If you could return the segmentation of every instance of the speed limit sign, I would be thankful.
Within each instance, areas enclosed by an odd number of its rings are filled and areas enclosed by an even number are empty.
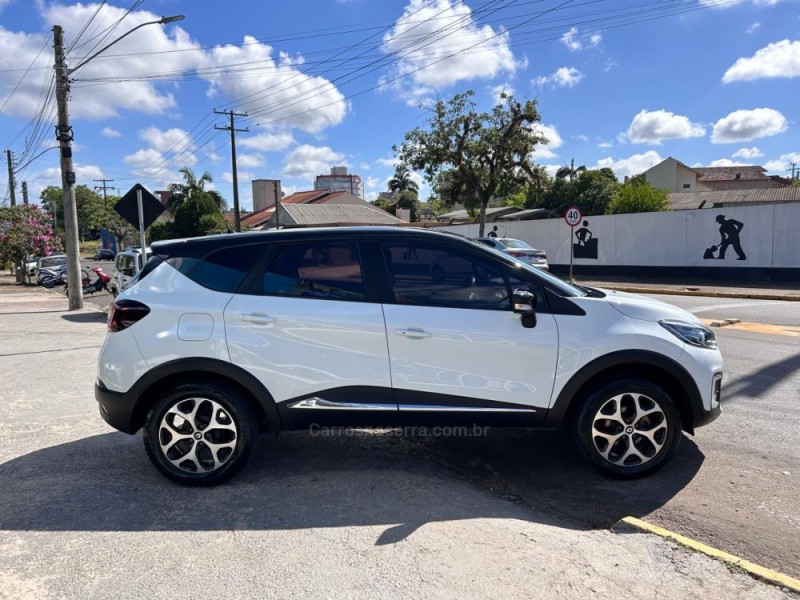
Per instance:
[[[576,206],[572,206],[568,207],[564,215],[565,220],[567,224],[573,227],[579,224],[582,218],[581,210]]]

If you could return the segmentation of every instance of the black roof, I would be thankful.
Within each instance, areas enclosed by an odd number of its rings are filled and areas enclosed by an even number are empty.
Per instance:
[[[361,239],[365,238],[384,239],[418,237],[440,240],[444,239],[465,238],[458,234],[421,228],[381,226],[355,226],[347,227],[294,228],[288,229],[219,234],[209,236],[158,241],[151,244],[150,248],[154,254],[165,256],[203,256],[215,250],[234,246],[275,242],[298,241],[314,239]]]

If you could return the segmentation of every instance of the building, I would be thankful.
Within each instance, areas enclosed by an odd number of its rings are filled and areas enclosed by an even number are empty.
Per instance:
[[[716,209],[742,206],[793,203],[800,202],[800,187],[784,186],[767,189],[759,188],[732,190],[720,190],[685,193],[670,193],[668,197],[670,211],[671,210]]]
[[[312,190],[295,193],[284,197],[280,201],[279,206],[294,204],[321,204],[356,205],[374,207],[357,196],[348,192],[321,190]],[[243,216],[241,220],[242,225],[250,229],[258,229],[265,225],[275,212],[275,204],[261,210]]]
[[[277,216],[274,212],[262,228],[267,229],[273,228],[278,220],[282,228],[361,225],[398,225],[403,224],[402,220],[380,209],[367,205],[339,204],[304,204],[282,203],[279,207]]]
[[[664,188],[673,193],[700,192],[724,190],[731,190],[771,188],[776,185],[766,174],[766,169],[760,166],[749,165],[745,166],[705,167],[689,167],[674,158],[670,157],[644,172],[645,180],[655,188]]]
[[[315,178],[314,187],[315,190],[343,191],[348,192],[364,200],[364,189],[362,180],[360,176],[347,173],[347,167],[341,166],[336,166],[331,168],[330,175],[319,175]]]
[[[280,180],[262,179],[254,179],[251,183],[252,187],[253,207],[253,212],[257,212],[275,206],[282,197],[281,184]]]

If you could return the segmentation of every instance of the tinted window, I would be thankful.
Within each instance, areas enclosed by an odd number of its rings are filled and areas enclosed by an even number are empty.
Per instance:
[[[261,278],[261,292],[266,294],[340,300],[365,300],[365,293],[358,247],[354,242],[326,242],[322,241],[287,245],[282,247]]]
[[[416,244],[387,244],[381,247],[390,274],[396,303],[413,305],[444,306],[459,308],[494,310],[510,310],[509,288],[500,268],[470,255],[451,248]]]
[[[231,293],[236,291],[263,251],[263,245],[245,245],[225,248],[214,252],[201,260],[176,260],[171,258],[168,262],[173,266],[197,283],[207,288],[217,291]]]

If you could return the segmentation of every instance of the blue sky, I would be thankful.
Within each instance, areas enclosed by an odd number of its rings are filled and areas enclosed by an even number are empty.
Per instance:
[[[405,132],[425,122],[426,112],[418,106],[472,88],[480,108],[490,108],[501,89],[512,91],[519,99],[537,98],[548,145],[537,150],[535,160],[553,170],[572,161],[590,167],[611,166],[620,178],[640,172],[670,155],[689,165],[762,164],[770,174],[786,175],[791,162],[800,163],[797,108],[800,104],[800,2],[793,0],[386,0],[308,0],[301,2],[182,0],[143,0],[129,3],[75,4],[25,0],[0,0],[0,150],[11,149],[33,200],[46,185],[61,185],[58,158],[54,145],[55,102],[52,96],[52,25],[63,25],[70,67],[139,24],[168,15],[186,15],[181,23],[143,27],[74,72],[70,108],[74,133],[77,182],[92,186],[105,177],[122,193],[138,182],[155,191],[178,179],[177,170],[184,166],[213,175],[215,188],[232,201],[229,133],[213,129],[228,122],[213,109],[249,113],[235,124],[250,131],[236,135],[242,207],[251,207],[251,178],[279,178],[286,192],[313,189],[313,177],[343,163],[364,179],[368,200],[376,196],[393,172],[392,145],[401,143]],[[9,196],[5,176],[0,184],[0,202]]]

